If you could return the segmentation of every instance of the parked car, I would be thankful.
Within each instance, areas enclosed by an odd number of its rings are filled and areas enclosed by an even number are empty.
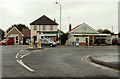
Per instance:
[[[60,45],[60,41],[59,40],[55,42],[57,43],[55,44]]]
[[[41,40],[42,46],[48,46],[53,47],[57,46],[57,43],[51,40],[47,39],[43,39]]]
[[[0,40],[0,45],[13,45],[14,43],[14,39],[5,39],[1,41]]]
[[[26,39],[25,41],[25,45],[29,45],[30,41],[30,39]]]
[[[106,43],[105,39],[96,39],[94,43],[94,45],[106,45]]]
[[[111,39],[106,39],[105,41],[106,45],[111,45],[112,43],[111,44]]]
[[[120,38],[115,38],[113,39],[112,40],[112,45],[120,45]]]

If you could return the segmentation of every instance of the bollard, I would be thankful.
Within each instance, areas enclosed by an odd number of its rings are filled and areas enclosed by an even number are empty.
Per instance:
[[[38,40],[38,48],[41,48],[41,40]]]
[[[29,46],[29,48],[33,48],[33,43],[34,42],[30,41]]]

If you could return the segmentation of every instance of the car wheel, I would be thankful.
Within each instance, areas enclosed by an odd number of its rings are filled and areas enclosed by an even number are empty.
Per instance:
[[[53,47],[53,44],[48,45],[51,47]]]

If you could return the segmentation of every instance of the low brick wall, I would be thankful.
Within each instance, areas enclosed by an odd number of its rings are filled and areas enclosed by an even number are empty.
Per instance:
[[[80,46],[85,46],[87,44],[85,43],[79,43]]]

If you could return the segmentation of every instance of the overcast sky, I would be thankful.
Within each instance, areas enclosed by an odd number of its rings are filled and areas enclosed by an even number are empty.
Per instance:
[[[72,28],[82,23],[86,23],[96,29],[100,28],[105,29],[110,29],[108,30],[112,31],[112,25],[113,27],[113,32],[117,33],[118,31],[118,0],[74,0],[43,0],[45,1],[37,0],[0,0],[0,29],[1,27],[4,31],[5,30],[12,26],[11,25],[20,23],[24,24],[29,27],[31,26],[29,24],[35,20],[43,15],[45,15],[52,19],[52,20],[56,19],[56,22],[59,24],[60,13],[59,15],[60,8],[59,5],[56,5],[55,2],[58,1],[58,2],[62,7],[62,20],[61,22],[62,26],[61,26],[63,31],[66,32],[68,31],[69,22],[70,23],[72,24]],[[71,18],[68,18],[69,17]],[[59,26],[58,27],[59,29]]]

